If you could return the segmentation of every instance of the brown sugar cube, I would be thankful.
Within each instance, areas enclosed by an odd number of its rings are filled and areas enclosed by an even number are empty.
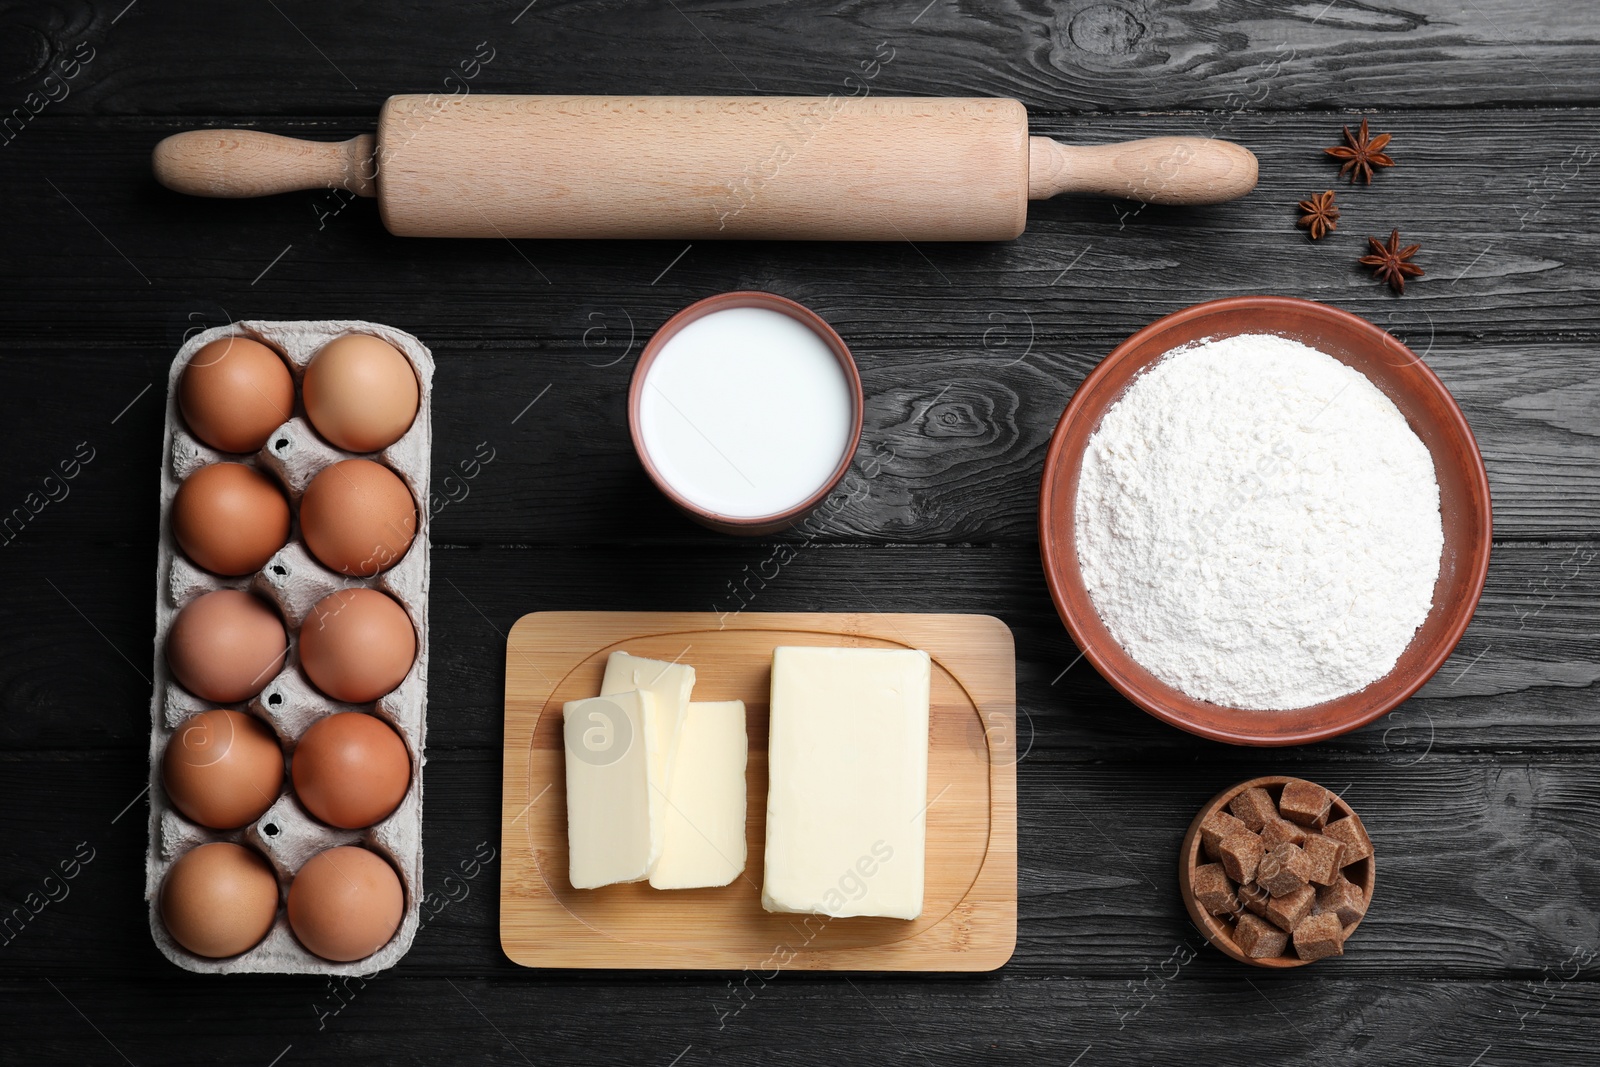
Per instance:
[[[1364,828],[1354,816],[1347,816],[1328,823],[1321,833],[1340,842],[1343,846],[1340,865],[1345,866],[1373,855],[1372,844]]]
[[[1269,852],[1285,843],[1303,846],[1307,835],[1303,828],[1280,817],[1274,816],[1266,821],[1260,834],[1265,848]]]
[[[1272,898],[1265,890],[1255,883],[1238,886],[1237,894],[1243,906],[1256,915],[1265,917]]]
[[[1322,913],[1335,915],[1342,927],[1347,927],[1364,917],[1367,905],[1364,892],[1360,887],[1341,876],[1333,885],[1316,889],[1317,907]]]
[[[1299,923],[1311,915],[1316,901],[1316,890],[1308,884],[1293,892],[1277,898],[1270,898],[1263,916],[1281,929],[1290,932],[1296,929]]]
[[[1247,832],[1247,827],[1235,817],[1219,809],[1202,821],[1200,829],[1201,841],[1207,858],[1213,860],[1218,858],[1221,841],[1234,832]]]
[[[1312,872],[1309,877],[1309,881],[1320,886],[1329,886],[1341,877],[1340,872],[1343,847],[1338,840],[1316,833],[1308,833],[1302,848],[1312,863]]]
[[[1243,914],[1234,929],[1234,942],[1247,957],[1255,959],[1281,956],[1288,944],[1289,935],[1266,921],[1253,914]]]
[[[1250,787],[1234,798],[1229,804],[1230,811],[1245,824],[1248,829],[1254,832],[1260,832],[1268,818],[1276,817],[1279,813],[1269,794],[1262,787]]]
[[[1319,827],[1325,824],[1333,801],[1333,795],[1321,785],[1298,779],[1292,779],[1284,785],[1278,806],[1280,814],[1286,819],[1303,826]]]
[[[1343,929],[1336,915],[1331,912],[1324,912],[1301,921],[1293,931],[1294,950],[1301,960],[1312,961],[1343,954]]]
[[[1241,906],[1233,883],[1219,862],[1196,866],[1191,877],[1191,888],[1195,898],[1211,915],[1232,915],[1239,911]]]
[[[1312,869],[1311,861],[1303,850],[1292,844],[1283,844],[1263,856],[1258,866],[1256,881],[1274,897],[1282,897],[1307,885]]]
[[[1219,847],[1219,859],[1228,877],[1241,884],[1256,880],[1258,866],[1264,854],[1264,849],[1260,838],[1254,833],[1243,831],[1225,837]]]

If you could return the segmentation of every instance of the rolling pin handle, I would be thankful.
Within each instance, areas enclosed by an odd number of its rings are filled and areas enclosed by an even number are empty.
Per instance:
[[[1212,204],[1237,199],[1255,187],[1258,173],[1257,158],[1247,149],[1227,141],[1196,137],[1159,137],[1098,146],[1067,146],[1045,137],[1030,137],[1029,200],[1046,199],[1066,192],[1132,199],[1155,204],[1178,205]]]
[[[242,198],[296,191],[328,188],[341,189],[366,197],[376,197],[374,134],[364,134],[343,142],[315,142],[250,130],[208,129],[182,132],[161,140],[152,153],[152,168],[160,184],[176,192],[205,197]]]

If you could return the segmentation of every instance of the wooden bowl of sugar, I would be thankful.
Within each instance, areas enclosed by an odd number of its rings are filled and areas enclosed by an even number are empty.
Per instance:
[[[1178,865],[1179,888],[1189,915],[1208,942],[1233,959],[1254,966],[1272,969],[1300,967],[1315,961],[1298,958],[1291,944],[1280,954],[1263,957],[1252,957],[1237,940],[1235,922],[1227,916],[1212,913],[1196,897],[1194,882],[1196,868],[1210,861],[1202,845],[1202,825],[1217,812],[1224,812],[1242,794],[1255,787],[1265,790],[1275,804],[1280,800],[1285,786],[1292,782],[1305,782],[1288,776],[1263,776],[1237,784],[1217,794],[1195,816],[1180,846]],[[1343,877],[1358,887],[1362,895],[1362,915],[1342,927],[1341,941],[1347,941],[1354,934],[1372,900],[1376,878],[1375,855],[1370,854],[1341,868]],[[1326,818],[1328,824],[1344,818],[1352,820],[1370,851],[1371,841],[1359,817],[1343,799],[1330,791],[1331,803]]]
[[[1111,352],[1077,389],[1054,433],[1044,467],[1040,501],[1040,538],[1044,569],[1055,606],[1078,647],[1108,681],[1138,707],[1175,727],[1216,740],[1243,745],[1282,746],[1326,740],[1377,720],[1416,692],[1447,660],[1473,615],[1487,573],[1492,531],[1488,479],[1472,433],[1449,391],[1415,353],[1387,332],[1354,315],[1316,302],[1286,297],[1250,296],[1209,301],[1174,313],[1137,332]],[[1359,372],[1396,408],[1431,459],[1437,485],[1442,544],[1430,607],[1420,584],[1418,615],[1423,618],[1386,673],[1356,690],[1303,705],[1263,709],[1198,698],[1157,676],[1119,643],[1095,606],[1080,563],[1077,501],[1087,448],[1106,414],[1139,377],[1176,349],[1247,335],[1269,335],[1301,343]],[[1257,664],[1258,673],[1271,674],[1273,662]],[[1421,584],[1430,572],[1415,571]]]

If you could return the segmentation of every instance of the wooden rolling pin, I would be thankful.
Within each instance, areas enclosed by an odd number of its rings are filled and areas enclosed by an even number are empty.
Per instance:
[[[1194,137],[1167,137],[1080,148],[1029,135],[1025,108],[1011,99],[731,97],[471,96],[401,95],[386,100],[375,133],[338,143],[304,141],[247,130],[196,130],[167,137],[153,151],[155,177],[172,190],[207,197],[246,197],[328,187],[377,198],[385,227],[400,237],[617,238],[984,241],[1013,239],[1024,231],[1028,201],[1070,192],[1119,197],[1164,204],[1205,204],[1237,198],[1252,189],[1258,176],[1255,155],[1234,143]]]

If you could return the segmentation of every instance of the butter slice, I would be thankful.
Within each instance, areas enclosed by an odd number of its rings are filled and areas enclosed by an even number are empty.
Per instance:
[[[638,657],[623,651],[616,651],[609,656],[600,691],[602,696],[633,691],[647,692],[654,697],[655,715],[649,773],[650,778],[649,803],[652,825],[657,833],[654,855],[659,858],[663,845],[660,835],[666,823],[667,802],[673,769],[676,765],[679,743],[695,679],[694,668],[684,664]]]
[[[690,702],[682,730],[666,808],[662,853],[648,879],[655,889],[677,889],[725,886],[745,870],[746,861],[746,789],[747,741],[745,707],[742,701]]]
[[[929,716],[930,657],[918,650],[805,647],[781,647],[774,649],[770,711],[769,777],[763,906],[767,911],[915,919],[923,908]]]
[[[650,803],[650,764],[658,720],[653,695],[636,691],[567,702],[563,708],[568,830],[569,881],[576,890],[644,880],[660,852],[661,830],[654,807]]]

